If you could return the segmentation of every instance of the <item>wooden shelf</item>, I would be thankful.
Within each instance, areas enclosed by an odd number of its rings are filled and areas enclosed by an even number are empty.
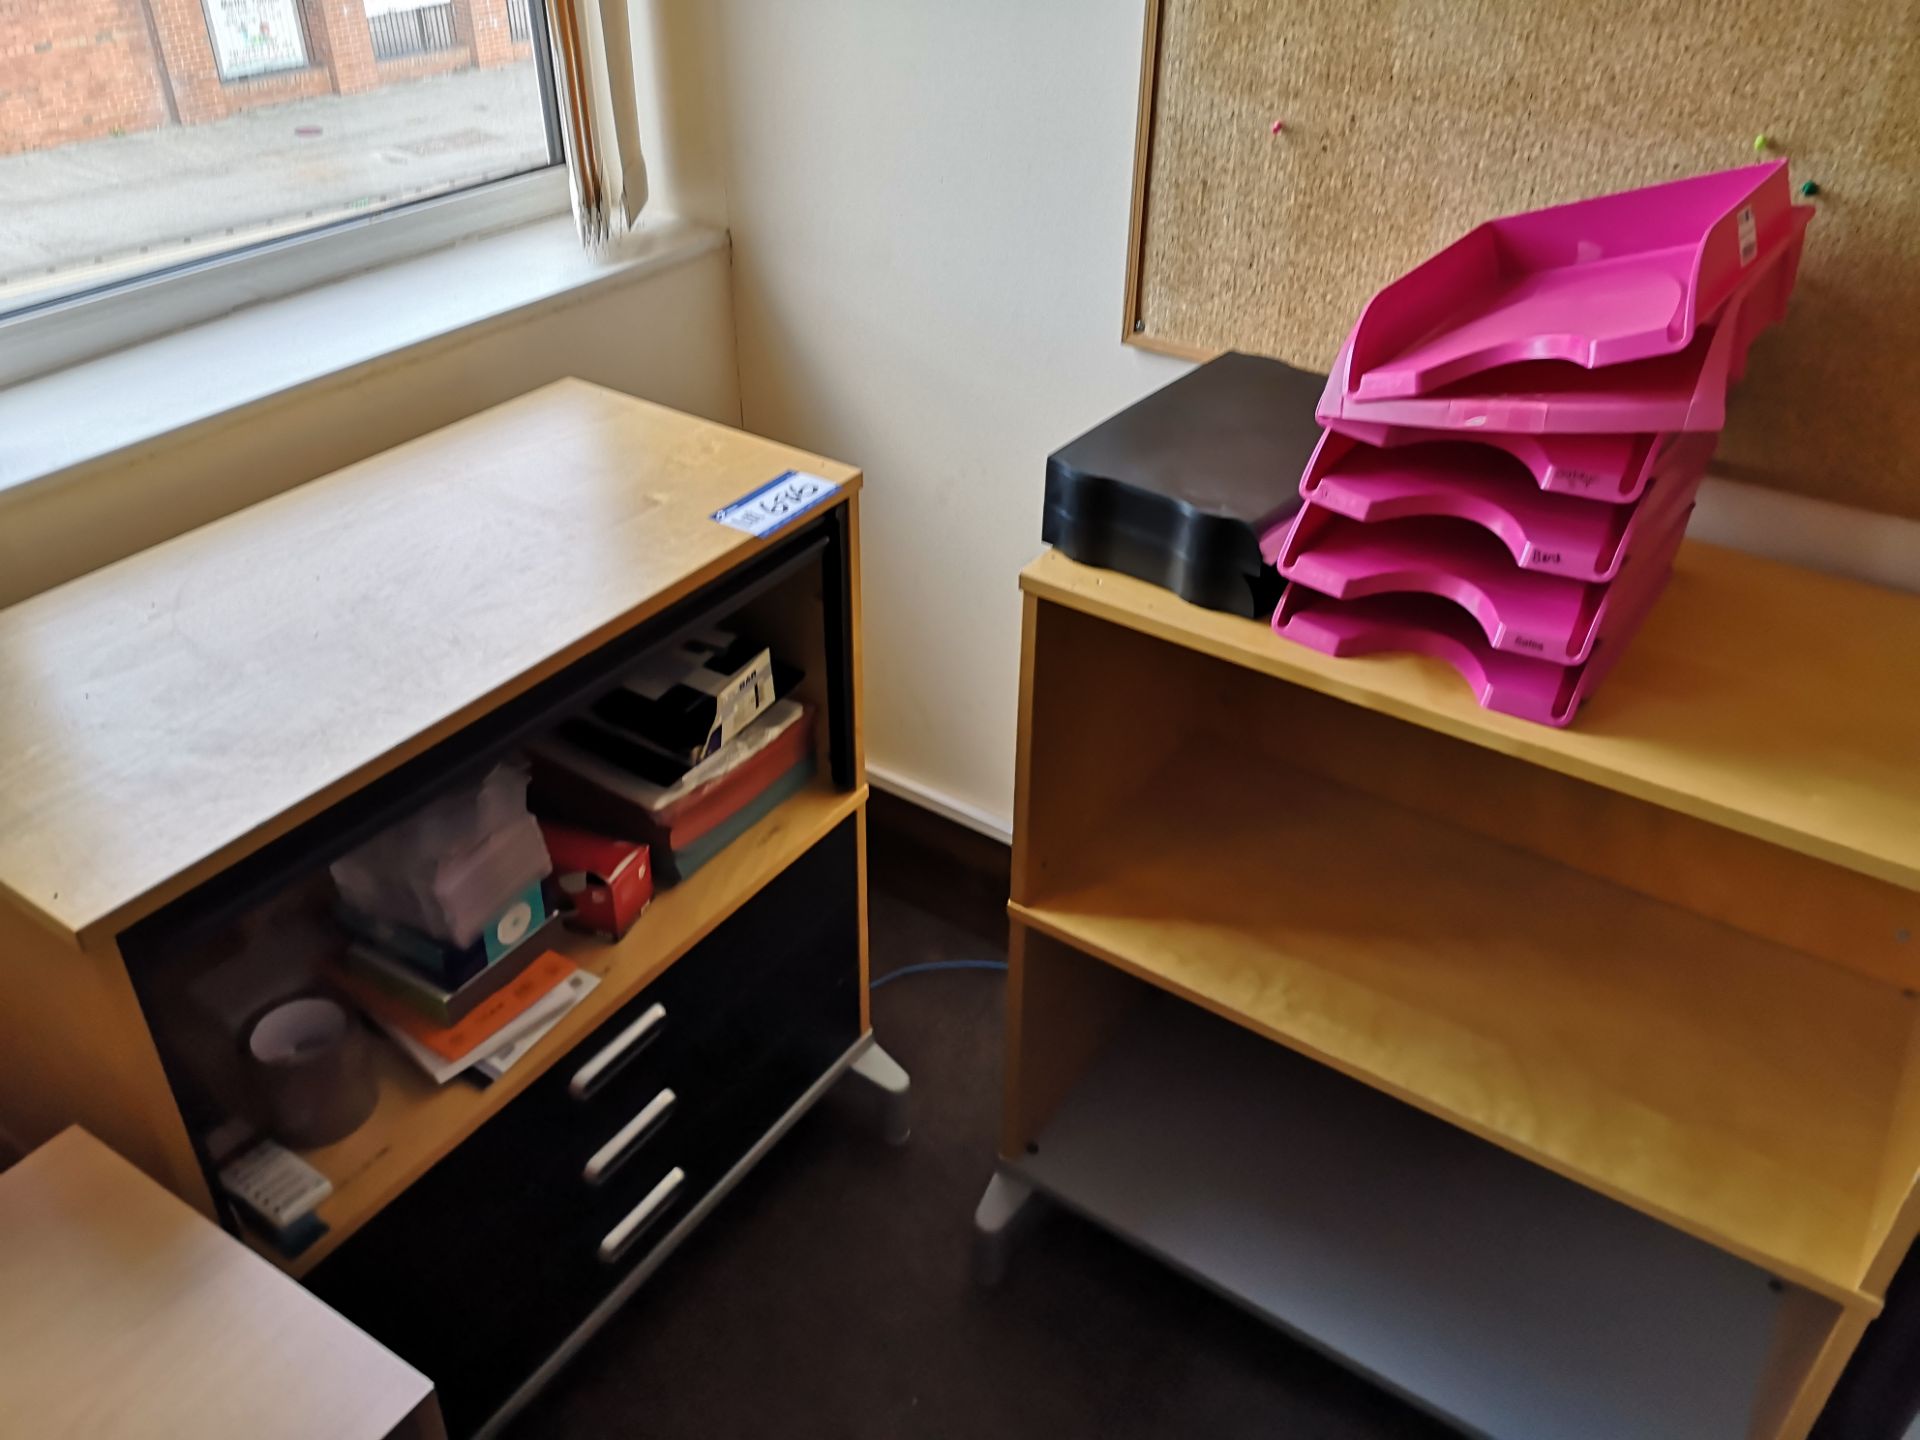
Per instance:
[[[641,921],[617,944],[567,933],[557,946],[603,982],[499,1082],[482,1091],[459,1081],[436,1087],[392,1045],[377,1045],[380,1097],[374,1114],[351,1135],[332,1145],[303,1153],[333,1182],[335,1192],[318,1210],[330,1231],[295,1261],[287,1261],[248,1231],[253,1246],[295,1276],[306,1273],[417,1178],[519,1094],[553,1062],[866,801],[867,790],[838,791],[823,778],[786,801],[684,883],[658,895]]]
[[[1081,821],[1079,850],[1027,904],[1012,906],[1015,919],[1825,1296],[1871,1310],[1879,1303],[1859,1288],[1874,1247],[1873,1204],[1914,1015],[1898,990],[1423,815],[1278,765],[1222,764],[1214,746],[1193,745],[1128,801]]]
[[[1469,1432],[1539,1440],[1742,1440],[1780,1305],[1765,1273],[1178,1002],[1159,997],[1136,1012],[1042,1130],[1036,1151],[1007,1164],[1039,1189]]]
[[[1569,730],[1556,730],[1481,710],[1448,666],[1416,655],[1334,659],[1279,639],[1264,623],[1193,607],[1165,590],[1047,552],[1022,572],[1026,592],[1140,632],[1648,801],[1908,889],[1920,889],[1920,605],[1910,596],[1696,543],[1684,544],[1668,590],[1618,668]]]
[[[90,949],[649,617],[787,536],[754,537],[711,520],[713,512],[798,467],[837,482],[831,505],[848,504],[861,484],[856,469],[578,380],[564,379],[222,518],[0,612],[0,898],[57,936]]]

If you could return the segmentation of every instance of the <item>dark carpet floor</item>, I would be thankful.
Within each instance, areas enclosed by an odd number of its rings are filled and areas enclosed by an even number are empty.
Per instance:
[[[1025,1237],[1002,1288],[979,1290],[970,1275],[971,1212],[992,1170],[999,1095],[1004,977],[991,972],[908,976],[875,992],[872,1017],[878,1039],[914,1078],[915,1132],[906,1148],[888,1148],[857,1082],[844,1082],[794,1130],[512,1427],[512,1439],[643,1437],[647,1440],[975,1440],[1167,1437],[1262,1440],[1443,1440],[1452,1433],[1086,1223],[1055,1211]],[[891,802],[876,803],[870,850],[873,973],[930,959],[1003,958],[1005,878],[955,870],[951,852],[927,843],[926,823]]]

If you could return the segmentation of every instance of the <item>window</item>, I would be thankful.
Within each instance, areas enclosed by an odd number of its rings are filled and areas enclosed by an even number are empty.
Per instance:
[[[537,196],[545,214],[565,208],[565,191],[541,0],[16,0],[0,6],[0,322],[13,320],[267,248],[285,252],[289,239],[364,230],[369,216],[400,215],[456,194]],[[441,206],[431,243],[445,243],[449,225]],[[542,185],[503,181],[545,173]]]

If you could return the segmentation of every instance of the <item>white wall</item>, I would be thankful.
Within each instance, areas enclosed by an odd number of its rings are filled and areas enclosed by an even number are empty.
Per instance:
[[[843,458],[866,469],[866,633],[870,753],[874,768],[995,827],[1009,821],[1018,645],[1017,570],[1037,552],[1045,455],[1187,367],[1119,344],[1142,4],[1119,0],[634,0],[653,207],[733,229],[732,297],[724,251],[568,307],[532,312],[210,424],[18,498],[0,511],[0,605],[561,375],[574,374]],[[1920,526],[1718,483],[1702,495],[1698,535],[1920,588]]]
[[[725,193],[735,250],[735,302],[745,426],[863,466],[869,748],[873,765],[1004,826],[1010,814],[1018,639],[1016,571],[1038,551],[1045,455],[1110,413],[1173,378],[1185,367],[1122,347],[1119,337],[1143,4],[1131,0],[723,0],[712,35],[681,39],[680,73],[705,73],[705,102],[724,101]],[[1716,482],[1703,494],[1695,534],[1920,589],[1920,526]]]
[[[866,471],[863,513],[868,744],[872,764],[1005,824],[1010,811],[1019,628],[1018,570],[1038,552],[1045,456],[1069,438],[1188,368],[1119,345],[1141,10],[1138,0],[974,0],[942,2],[728,0],[720,9],[718,49],[727,100],[728,188],[743,412],[747,428],[856,463]]]
[[[548,302],[300,388],[35,486],[0,493],[0,607],[208,521],[558,378],[575,375],[732,425],[740,418],[725,248],[573,299]]]

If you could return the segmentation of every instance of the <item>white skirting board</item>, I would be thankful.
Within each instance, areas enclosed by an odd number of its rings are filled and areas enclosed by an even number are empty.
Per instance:
[[[1091,1069],[1013,1172],[1063,1203],[1468,1432],[1510,1440],[1742,1440],[1781,1295],[1763,1271],[1183,1002],[1156,994]]]
[[[870,762],[867,766],[867,777],[872,786],[1004,844],[1011,844],[1012,828],[1009,818],[962,800],[887,767]]]

